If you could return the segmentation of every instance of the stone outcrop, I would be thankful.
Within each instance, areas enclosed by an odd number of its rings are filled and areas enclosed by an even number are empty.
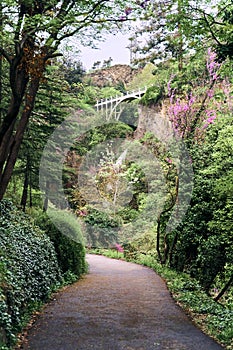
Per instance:
[[[149,132],[153,134],[161,141],[166,143],[174,137],[172,127],[167,115],[166,111],[166,107],[167,101],[161,101],[155,105],[151,106],[138,105],[138,112],[139,116],[137,128],[135,132],[135,137],[138,138],[142,137],[146,133],[144,132]]]
[[[120,83],[128,84],[133,79],[135,75],[139,73],[139,69],[136,69],[129,66],[129,65],[118,64],[111,67],[109,67],[97,70],[88,74],[87,74],[86,78],[91,80],[92,84],[101,88],[107,86],[115,86]]]

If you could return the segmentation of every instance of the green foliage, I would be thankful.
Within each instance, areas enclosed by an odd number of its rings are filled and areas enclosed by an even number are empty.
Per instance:
[[[105,126],[97,127],[93,128],[84,134],[79,139],[75,144],[73,148],[77,153],[77,154],[82,155],[86,153],[100,143],[105,141],[106,140],[117,138],[124,138],[132,133],[132,128],[129,126],[121,122],[116,122],[118,123],[110,123],[103,125]]]
[[[85,222],[93,226],[95,226],[95,225],[102,228],[111,228],[118,227],[119,223],[119,221],[118,220],[114,218],[109,216],[107,213],[101,212],[97,210],[92,208],[88,208],[88,214],[89,215],[85,216]]]
[[[45,74],[45,78],[39,89],[33,113],[33,119],[29,121],[19,153],[17,161],[14,170],[12,178],[7,191],[7,197],[13,197],[14,203],[21,204],[23,208],[40,204],[39,193],[39,171],[41,155],[48,139],[56,127],[67,117],[68,113],[67,106],[71,108],[75,106],[77,102],[75,95],[68,90],[67,82],[64,79],[64,73],[60,64],[57,63],[47,67]],[[25,191],[25,198],[23,198],[23,191]]]
[[[139,88],[144,88],[145,86],[149,86],[153,84],[155,80],[153,73],[156,66],[151,63],[148,63],[143,69],[139,70],[139,73],[135,75],[131,82],[127,84],[127,89],[130,90],[135,90]]]
[[[82,240],[82,234],[79,226],[76,219],[71,215],[67,212],[62,210],[49,210],[49,216],[45,213],[41,213],[36,215],[35,221],[38,226],[49,236],[54,245],[57,256],[59,266],[61,270],[65,276],[70,276],[70,274],[76,275],[76,279],[86,272],[85,251]],[[56,222],[56,227],[55,225],[53,222]]]
[[[210,27],[213,33],[218,34],[216,35],[211,34],[214,39],[214,44],[220,61],[224,61],[228,57],[232,59],[233,57],[233,23],[232,18],[233,10],[232,1],[223,0],[218,3],[218,11],[217,16],[215,15],[215,21],[210,21],[211,19],[205,24]]]
[[[117,96],[121,95],[121,92],[115,88],[113,87],[103,87],[100,91],[100,93],[97,98],[98,99],[104,98],[103,99]]]
[[[133,256],[133,261],[149,267],[153,269],[163,277],[166,281],[166,283],[174,298],[187,312],[191,314],[195,322],[208,334],[224,345],[228,350],[232,349],[232,327],[231,320],[233,316],[233,310],[230,308],[224,307],[220,304],[216,303],[211,297],[206,294],[201,285],[197,280],[184,273],[180,273],[165,266],[161,266],[153,256],[138,253]],[[132,261],[132,258],[128,259]]]
[[[197,256],[196,263],[198,267],[195,274],[203,286],[208,292],[214,280],[218,273],[222,271],[225,265],[226,261],[226,254],[223,242],[221,241],[221,237],[213,234],[202,242],[201,243],[198,248],[198,252]]]
[[[42,231],[37,228],[29,218],[20,212],[8,201],[6,200],[0,202],[0,233],[1,237],[0,246],[0,274],[1,278],[0,285],[0,340],[2,334],[2,342],[4,341],[10,346],[15,340],[15,335],[22,327],[33,309],[39,306],[41,301],[45,301],[54,289],[61,281],[61,274],[58,266],[56,254],[53,246],[50,240]]]
[[[142,98],[141,99],[141,104],[146,105],[156,104],[162,99],[164,92],[164,88],[160,86],[155,86],[155,85],[153,86],[148,88],[146,92]]]
[[[97,249],[92,249],[88,252],[91,254],[101,255],[114,259],[124,259],[124,254],[121,252],[119,252],[115,249],[111,249],[95,248]]]
[[[126,207],[122,209],[117,211],[117,215],[122,219],[124,223],[127,223],[133,221],[137,218],[139,214],[138,210],[135,209],[131,207]],[[137,199],[134,203],[134,201],[130,203],[132,207],[133,204],[134,205],[138,207],[138,202]]]
[[[81,62],[80,61],[74,62],[70,59],[66,60],[65,60],[63,64],[64,74],[65,80],[68,82],[71,89],[72,90],[76,90],[79,83],[82,83],[83,77],[85,73],[85,71]]]
[[[117,231],[121,225],[120,218],[114,217],[103,211],[98,210],[87,206],[87,214],[84,218],[85,225],[86,223],[87,245],[94,247],[108,247],[112,245],[117,239]]]

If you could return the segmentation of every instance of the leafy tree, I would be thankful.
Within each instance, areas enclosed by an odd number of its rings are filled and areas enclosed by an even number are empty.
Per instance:
[[[197,6],[191,3],[189,5],[191,10],[193,14],[193,17],[196,22],[196,32],[199,32],[201,36],[205,38],[202,42],[206,45],[211,42],[217,53],[220,61],[224,61],[227,57],[232,58],[233,56],[233,4],[231,0],[223,0],[218,2],[211,2],[207,9],[203,9],[201,6]],[[206,1],[206,2],[208,6],[208,2]]]
[[[73,89],[77,86],[78,83],[82,83],[82,79],[85,73],[85,70],[81,62],[80,61],[74,62],[70,60],[67,60],[63,62],[64,76],[65,79],[69,84],[72,90]]]
[[[120,0],[114,3],[106,0],[92,1],[87,2],[83,1],[79,2],[71,0],[55,1],[38,1],[36,0],[14,1],[5,0],[1,2],[1,12],[2,28],[0,40],[0,53],[4,58],[8,65],[9,69],[9,75],[8,79],[11,92],[8,102],[8,108],[0,127],[0,199],[3,197],[10,179],[17,158],[20,145],[35,103],[36,96],[44,75],[45,69],[51,59],[59,55],[59,47],[62,41],[69,37],[74,36],[82,43],[88,39],[92,41],[92,36],[94,32],[97,40],[102,28],[110,29],[112,23],[122,21],[121,14],[124,10],[124,2]],[[126,14],[125,19],[130,15]]]
[[[219,59],[224,60],[227,56],[232,57],[233,45],[232,0],[224,0],[217,3],[210,1],[203,0],[197,4],[187,0],[157,0],[150,3],[147,10],[147,14],[131,39],[131,42],[134,42],[134,46],[131,50],[135,52],[139,52],[143,55],[135,60],[136,63],[142,61],[149,61],[153,63],[158,60],[175,59],[178,63],[179,70],[184,69],[183,61],[184,55],[192,50],[198,51],[204,47],[214,47],[218,54]]]
[[[218,247],[218,254],[211,253],[216,264],[217,256],[220,254],[217,272],[218,274],[227,265],[226,270],[230,270],[231,274],[223,287],[224,290],[230,287],[232,283],[232,276],[233,270],[229,267],[233,266],[233,256],[232,252],[233,238],[233,222],[232,218],[233,208],[233,186],[232,182],[233,170],[232,162],[233,154],[233,121],[229,115],[223,122],[223,126],[219,131],[217,139],[213,147],[213,151],[211,159],[212,161],[207,169],[203,170],[203,174],[209,178],[214,179],[212,196],[212,202],[215,203],[212,219],[208,223],[208,228],[212,235],[215,247]]]
[[[232,252],[232,146],[232,116],[225,114],[226,116],[217,118],[214,124],[209,128],[205,137],[205,141],[192,147],[192,158],[195,171],[195,176],[194,189],[190,206],[184,221],[178,228],[178,239],[171,265],[177,269],[183,271],[188,271],[193,277],[198,278],[208,293],[214,285],[217,277],[221,275],[222,284],[219,287],[225,291],[232,285],[232,266],[233,261]]]
[[[68,107],[71,108],[75,106],[77,102],[75,96],[70,93],[68,87],[66,80],[64,80],[64,72],[61,71],[63,66],[53,64],[55,65],[47,67],[44,81],[41,85],[37,95],[35,108],[32,114],[32,118],[29,122],[22,143],[18,158],[20,166],[16,168],[17,174],[18,176],[20,169],[24,177],[24,182],[22,191],[21,204],[22,208],[25,209],[27,202],[27,198],[30,199],[30,207],[33,203],[32,190],[39,190],[39,168],[41,155],[48,138],[57,126],[64,120],[68,113]]]
[[[131,39],[134,43],[134,47],[130,50],[135,52],[138,51],[143,55],[135,60],[136,62],[145,61],[154,63],[162,59],[174,58],[178,60],[180,69],[182,68],[183,56],[187,47],[187,40],[184,36],[184,28],[187,24],[188,13],[187,12],[188,1],[184,0],[161,0],[156,1],[152,1],[148,7],[146,16],[143,19],[141,26],[137,30]]]
[[[108,60],[104,60],[103,63],[102,68],[106,68],[110,67],[113,60],[110,56]]]
[[[101,62],[102,61],[97,61],[93,63],[92,69],[95,70],[100,68]]]

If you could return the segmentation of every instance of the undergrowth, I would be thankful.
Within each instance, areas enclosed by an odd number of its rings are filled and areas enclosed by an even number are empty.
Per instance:
[[[202,330],[224,346],[227,350],[233,350],[233,330],[232,326],[233,312],[233,304],[226,305],[228,306],[216,302],[209,296],[206,293],[201,286],[198,281],[192,278],[187,274],[183,273],[179,273],[165,266],[161,266],[156,260],[155,257],[139,254],[136,259],[135,262],[149,267],[156,271],[161,277],[165,279],[167,285],[177,303],[189,313],[194,321]]]
[[[0,350],[8,350],[12,349],[17,341],[17,336],[28,323],[33,313],[40,310],[41,306],[50,299],[52,293],[56,291],[63,286],[74,282],[85,272],[87,268],[85,260],[85,250],[82,244],[74,241],[59,233],[58,231],[47,218],[43,215],[43,230],[36,226],[34,220],[20,211],[8,200],[4,200],[0,202],[0,313]],[[59,221],[71,231],[71,227],[63,218],[60,213]],[[48,229],[50,237],[44,233]]]

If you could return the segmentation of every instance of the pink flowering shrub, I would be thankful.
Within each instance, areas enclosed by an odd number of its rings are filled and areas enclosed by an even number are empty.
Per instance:
[[[194,87],[193,91],[183,96],[178,96],[176,90],[172,90],[171,85],[174,75],[168,83],[168,94],[170,98],[170,102],[168,108],[168,115],[175,133],[179,137],[183,139],[189,139],[193,142],[202,140],[205,132],[209,125],[213,124],[218,115],[228,112],[232,109],[232,97],[230,93],[231,89],[229,83],[225,81],[220,81],[220,77],[219,74],[221,66],[216,60],[216,53],[209,49],[207,55],[206,63],[207,75],[205,86],[199,87],[199,86]],[[220,100],[215,97],[219,93],[222,97]],[[223,107],[223,100],[224,99],[225,104]],[[200,88],[202,91],[200,95]]]
[[[115,248],[119,253],[123,253],[124,251],[123,247],[119,244],[117,243],[115,244]]]
[[[184,99],[178,98],[176,98],[174,94],[170,97],[170,104],[168,112],[169,114],[169,118],[172,123],[173,128],[176,134],[182,138],[184,138],[188,137],[189,133],[191,132],[191,128],[194,117],[195,119],[196,110],[197,112],[195,105],[195,97],[191,94],[187,96],[186,95]]]

